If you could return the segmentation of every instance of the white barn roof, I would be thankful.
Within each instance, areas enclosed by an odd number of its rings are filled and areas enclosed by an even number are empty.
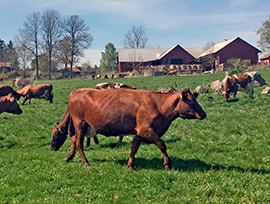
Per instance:
[[[154,48],[136,49],[127,49],[122,48],[118,49],[118,55],[119,61],[124,62],[146,62],[156,60],[165,53],[168,48]]]

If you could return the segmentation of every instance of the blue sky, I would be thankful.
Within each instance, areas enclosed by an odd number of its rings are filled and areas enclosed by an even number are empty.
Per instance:
[[[94,40],[91,47],[85,53],[85,57],[81,62],[88,62],[92,65],[99,64],[101,53],[105,48],[105,45],[111,41],[117,49],[123,47],[122,42],[126,33],[131,29],[131,26],[142,26],[146,28],[147,37],[149,37],[148,46],[155,47],[170,48],[178,44],[185,48],[189,48],[204,47],[208,41],[219,43],[227,39],[231,39],[236,37],[240,37],[257,48],[257,42],[259,38],[255,31],[262,25],[262,21],[266,20],[270,14],[270,0],[188,0],[138,0],[134,1],[126,0],[25,0],[0,0],[0,38],[6,42],[13,40],[14,36],[18,34],[18,30],[26,19],[26,16],[37,11],[41,12],[47,9],[55,9],[64,17],[72,15],[79,15],[90,28],[90,32],[93,36]]]

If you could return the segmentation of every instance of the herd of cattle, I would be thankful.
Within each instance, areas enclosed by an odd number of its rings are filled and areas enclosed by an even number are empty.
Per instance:
[[[75,154],[76,147],[80,154],[81,160],[85,165],[89,165],[83,150],[83,142],[85,137],[87,137],[87,142],[86,146],[90,146],[90,138],[94,137],[96,143],[98,143],[97,134],[107,136],[119,136],[118,142],[126,135],[135,135],[132,145],[131,151],[127,166],[131,170],[135,170],[134,163],[134,157],[142,142],[153,143],[160,149],[163,154],[165,169],[171,169],[171,162],[167,154],[166,146],[161,137],[167,130],[172,122],[179,117],[185,119],[197,119],[201,120],[206,118],[206,114],[197,101],[198,93],[189,91],[191,90],[186,88],[179,92],[169,93],[164,93],[145,90],[137,90],[134,86],[130,86],[120,83],[102,83],[96,85],[96,89],[88,88],[80,88],[70,93],[68,106],[66,111],[63,116],[61,121],[52,128],[51,150],[58,150],[63,144],[68,137],[72,137],[71,149],[66,159],[67,162],[72,160]],[[53,103],[52,85],[48,83],[39,85],[27,85],[17,91],[13,90],[10,86],[4,85],[0,86],[0,113],[5,112],[21,115],[22,111],[17,102],[21,97],[24,97],[23,104],[28,100],[30,105],[31,98],[36,98],[48,100]],[[253,98],[253,78],[247,74],[241,74],[227,77],[222,93],[226,102],[229,98],[230,94],[236,95],[237,91],[244,89],[248,91],[250,98]]]

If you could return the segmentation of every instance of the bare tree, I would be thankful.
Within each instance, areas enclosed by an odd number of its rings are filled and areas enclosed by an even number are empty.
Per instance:
[[[83,52],[81,50],[86,49],[91,46],[93,39],[92,35],[89,32],[90,28],[85,24],[83,19],[80,19],[78,15],[73,15],[69,17],[64,19],[62,23],[62,27],[66,34],[67,39],[70,41],[70,69],[70,78],[72,78],[72,68],[74,61],[74,57],[78,56],[82,56]]]
[[[209,41],[205,44],[204,48],[205,56],[204,55],[201,59],[203,66],[210,70],[215,71],[215,57],[214,52],[215,46],[215,42],[211,41]]]
[[[16,47],[16,49],[18,56],[20,64],[20,68],[23,70],[23,74],[25,78],[25,71],[29,62],[31,59],[31,54],[25,47],[21,46],[22,47]]]
[[[48,72],[49,79],[51,79],[52,59],[52,55],[55,48],[56,44],[60,39],[61,35],[60,22],[60,14],[58,11],[51,9],[47,9],[49,10],[44,11],[41,17],[41,23],[42,34],[44,42],[44,46],[46,53],[48,57],[48,62],[49,74]]]
[[[41,16],[40,12],[33,12],[33,13],[27,16],[26,17],[26,21],[23,22],[23,28],[20,28],[19,30],[19,34],[16,38],[17,43],[19,43],[21,47],[23,47],[27,49],[30,53],[34,55],[35,59],[36,67],[36,77],[37,81],[39,79],[38,68],[38,61],[39,49],[40,41],[39,43],[40,25],[40,16]]]
[[[146,29],[144,27],[140,26],[132,26],[131,30],[126,34],[124,40],[123,39],[123,44],[124,48],[130,48],[134,49],[139,48],[146,48],[146,45],[149,39],[147,38],[146,33]]]
[[[258,42],[259,47],[261,48],[263,52],[267,52],[270,51],[270,16],[267,18],[269,19],[262,22],[262,26],[256,31],[256,34],[260,36],[260,38]]]
[[[59,63],[64,64],[65,68],[67,68],[67,67],[70,62],[71,51],[70,48],[71,47],[70,40],[69,41],[68,37],[64,37],[64,38],[60,40],[56,46],[56,58],[58,62]]]

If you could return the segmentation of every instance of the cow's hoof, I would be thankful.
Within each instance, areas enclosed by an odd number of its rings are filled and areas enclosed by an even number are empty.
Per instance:
[[[171,166],[170,165],[166,165],[165,168],[166,171],[170,171],[171,170]]]
[[[129,167],[129,171],[131,171],[136,172],[136,168],[135,170],[134,166],[129,166],[128,169]]]
[[[65,160],[67,161],[65,162],[70,162],[73,158],[75,154],[76,153],[69,153]]]

